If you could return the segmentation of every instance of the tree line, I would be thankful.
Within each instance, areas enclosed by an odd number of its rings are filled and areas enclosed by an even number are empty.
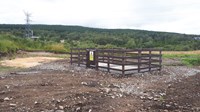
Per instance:
[[[175,33],[167,32],[160,32],[140,30],[126,29],[106,29],[92,28],[77,26],[73,26],[51,25],[30,25],[34,32],[34,35],[41,37],[35,41],[28,39],[24,37],[25,31],[25,25],[1,24],[0,27],[0,32],[1,38],[9,38],[7,40],[24,45],[25,46],[18,46],[18,48],[25,49],[40,49],[53,50],[68,51],[70,47],[93,48],[119,48],[117,47],[124,48],[161,48],[164,50],[200,50],[200,41],[193,38],[195,37],[200,37],[199,35],[192,35]],[[65,43],[60,43],[60,40],[65,40]],[[0,46],[2,46],[2,42],[0,42]]]

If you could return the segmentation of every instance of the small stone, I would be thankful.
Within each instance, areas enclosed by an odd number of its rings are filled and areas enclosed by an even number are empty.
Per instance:
[[[161,97],[162,96],[166,95],[166,93],[160,93]]]
[[[6,97],[5,96],[4,101],[9,101],[13,99],[7,97]]]
[[[152,97],[148,97],[149,100],[152,100],[154,98]]]
[[[80,111],[81,109],[81,107],[77,107],[76,110],[76,111]]]
[[[107,94],[108,93],[112,90],[109,88],[104,88]]]
[[[64,110],[57,110],[54,112],[64,112]]]
[[[115,97],[116,96],[112,96],[110,97],[114,99]]]
[[[12,103],[8,105],[15,107],[17,105]]]
[[[171,88],[171,84],[168,84],[168,88]]]
[[[3,79],[6,77],[2,76],[0,78]]]
[[[145,99],[145,97],[144,96],[140,96],[140,99]]]
[[[34,103],[35,105],[39,104],[36,100]]]
[[[168,110],[164,110],[164,112],[168,112]]]
[[[88,112],[92,112],[92,108],[91,110],[90,108]]]
[[[170,107],[172,105],[166,104],[166,107]]]
[[[123,95],[121,94],[117,95],[121,98]]]
[[[158,101],[160,99],[158,98],[153,98],[154,101]]]
[[[65,108],[63,106],[59,106],[59,109],[63,110]]]
[[[8,90],[10,87],[9,85],[5,85],[5,86]]]
[[[82,85],[87,85],[87,82],[81,82]]]

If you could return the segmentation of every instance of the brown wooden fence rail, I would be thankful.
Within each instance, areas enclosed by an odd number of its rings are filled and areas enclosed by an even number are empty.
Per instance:
[[[115,73],[119,73],[123,75],[127,75],[131,74],[136,73],[148,72],[158,70],[160,71],[162,67],[162,50],[160,49],[90,49],[76,48],[72,48],[70,54],[71,54],[70,59],[71,64],[76,64],[79,66],[85,66],[90,68],[94,68],[97,70],[105,70],[109,72]]]

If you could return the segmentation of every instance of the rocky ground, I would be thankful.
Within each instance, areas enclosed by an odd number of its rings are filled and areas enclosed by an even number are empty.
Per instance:
[[[200,111],[200,67],[188,67],[180,65],[172,66],[168,65],[163,67],[162,72],[157,72],[134,74],[129,77],[120,78],[105,72],[100,71],[96,71],[92,69],[86,69],[83,67],[79,67],[69,64],[68,60],[58,60],[26,69],[15,71],[11,71],[0,73],[0,112],[21,112],[25,111],[36,112],[98,112],[135,112],[144,112],[148,111],[153,112],[176,112],[183,111],[187,112],[191,111],[196,112]]]

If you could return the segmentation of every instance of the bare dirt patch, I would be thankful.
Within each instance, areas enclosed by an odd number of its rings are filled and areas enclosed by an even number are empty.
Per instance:
[[[3,66],[18,67],[23,68],[27,68],[42,64],[42,63],[46,63],[52,61],[58,60],[61,58],[49,57],[28,57],[26,58],[18,58],[11,60],[4,60],[0,62],[1,65]]]

